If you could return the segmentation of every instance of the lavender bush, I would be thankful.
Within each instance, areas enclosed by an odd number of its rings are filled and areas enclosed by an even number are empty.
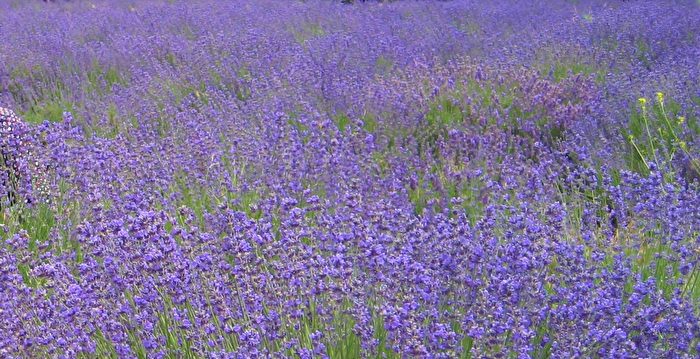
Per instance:
[[[0,105],[17,113],[1,110],[0,173],[0,358],[697,358],[700,354],[700,11],[697,1],[525,1],[369,2],[350,5],[327,1],[115,1],[40,2],[0,1]]]

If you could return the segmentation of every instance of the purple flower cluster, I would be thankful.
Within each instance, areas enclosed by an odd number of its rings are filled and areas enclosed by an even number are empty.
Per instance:
[[[700,68],[700,10],[694,1],[622,2],[424,2],[366,3],[246,1],[244,2],[73,2],[32,5],[0,3],[0,103],[18,112],[25,122],[1,108],[0,268],[0,358],[382,358],[693,358],[700,355],[700,185],[682,164],[700,159]],[[649,101],[643,113],[636,104]]]
[[[26,148],[24,136],[26,129],[24,125],[16,116],[13,112],[4,108],[0,108],[0,132],[2,136],[2,141],[0,144],[0,174],[2,177],[0,180],[0,196],[2,196],[2,207],[7,207],[16,201],[17,190],[20,174],[20,162],[23,155],[22,151]]]
[[[0,210],[8,208],[18,203],[29,203],[48,198],[48,167],[41,167],[35,148],[35,142],[26,125],[13,111],[0,107],[0,154]]]

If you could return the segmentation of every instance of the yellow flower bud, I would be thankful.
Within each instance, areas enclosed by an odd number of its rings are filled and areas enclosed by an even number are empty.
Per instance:
[[[664,100],[664,94],[661,92],[657,92],[656,95],[657,102],[663,104]]]

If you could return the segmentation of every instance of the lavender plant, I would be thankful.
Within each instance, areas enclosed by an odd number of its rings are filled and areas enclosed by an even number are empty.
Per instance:
[[[698,173],[700,9],[694,1],[620,2],[595,1],[419,2],[235,1],[99,1],[40,3],[0,1],[0,95],[1,113],[0,172],[0,358],[693,358],[700,355],[700,186]]]

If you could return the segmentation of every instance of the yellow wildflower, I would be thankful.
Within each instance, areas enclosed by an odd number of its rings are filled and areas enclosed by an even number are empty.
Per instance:
[[[661,92],[657,92],[656,95],[657,102],[663,104],[664,100],[664,94]]]

